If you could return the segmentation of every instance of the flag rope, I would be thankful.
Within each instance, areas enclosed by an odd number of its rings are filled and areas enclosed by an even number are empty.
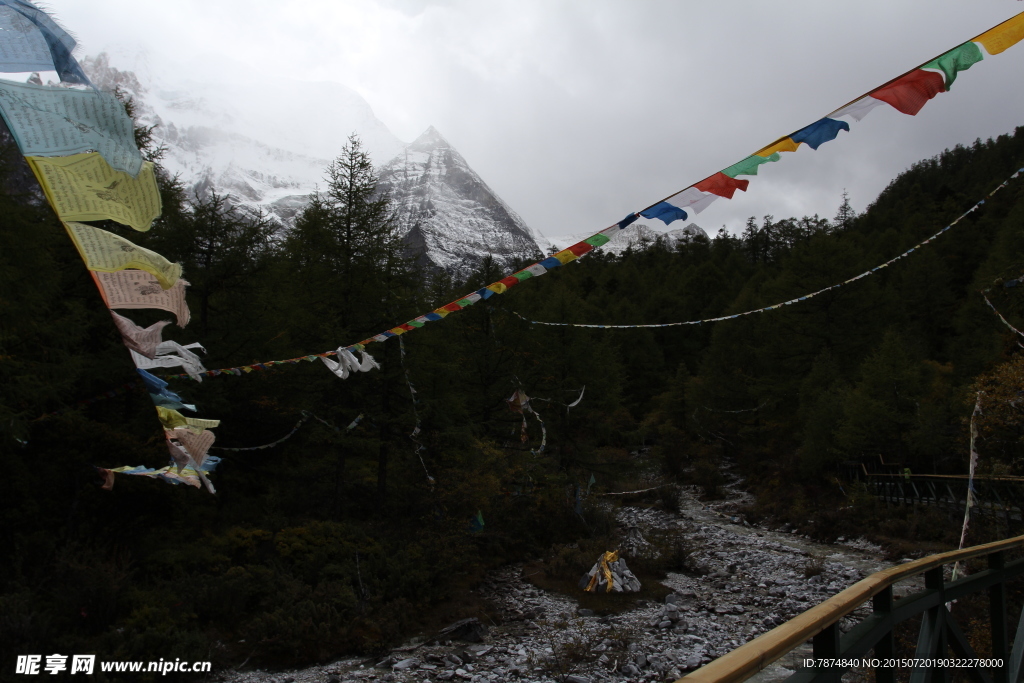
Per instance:
[[[1020,168],[982,199],[977,202],[948,225],[934,234],[895,257],[877,266],[844,281],[816,291],[776,304],[731,315],[712,318],[667,323],[622,325],[618,324],[594,324],[559,322],[540,321],[528,319],[515,311],[510,311],[516,316],[531,325],[537,325],[607,329],[660,328],[716,322],[738,318],[743,316],[765,312],[804,301],[818,295],[854,282],[870,275],[909,255],[916,250],[929,243],[950,229],[984,204],[986,200],[1007,186],[1010,180],[1018,178],[1024,172],[1024,168]],[[1004,323],[1016,330],[1003,319]]]

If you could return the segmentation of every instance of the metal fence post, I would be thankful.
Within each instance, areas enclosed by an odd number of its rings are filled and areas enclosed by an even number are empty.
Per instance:
[[[990,570],[999,574],[998,581],[989,587],[989,600],[992,643],[992,658],[997,659],[1007,660],[1009,653],[1007,645],[1006,594],[1003,571],[1005,559],[1004,553],[1000,551],[988,555],[988,563]],[[1007,683],[1008,679],[1007,667],[995,668],[992,672],[994,683]]]
[[[892,586],[888,586],[873,597],[873,610],[876,615],[883,615],[887,620],[891,620],[891,614],[893,602],[893,595]],[[878,659],[884,660],[895,656],[895,638],[890,624],[890,628],[874,646],[874,656]],[[875,683],[895,683],[895,667],[875,667]]]
[[[813,656],[815,660],[822,659],[833,659],[839,657],[840,647],[840,634],[837,623],[833,623],[813,637]],[[819,669],[815,679],[827,683],[840,683],[842,669],[837,667]]]

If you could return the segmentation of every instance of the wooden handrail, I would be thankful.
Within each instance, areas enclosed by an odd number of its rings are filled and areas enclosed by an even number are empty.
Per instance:
[[[687,683],[710,682],[737,682],[745,680],[802,644],[859,607],[865,602],[896,582],[957,561],[962,561],[996,552],[1024,546],[1024,535],[1014,538],[934,555],[875,573],[783,624],[685,676],[678,680]]]

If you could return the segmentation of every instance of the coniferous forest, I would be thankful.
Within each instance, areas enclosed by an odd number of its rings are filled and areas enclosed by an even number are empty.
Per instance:
[[[1012,324],[1023,328],[1024,180],[1015,180],[940,238],[871,276],[791,306],[717,323],[653,329],[597,329],[532,325],[521,318],[556,322],[638,324],[704,319],[756,309],[827,287],[878,265],[935,233],[1024,165],[1024,127],[1011,134],[946,151],[901,173],[861,215],[839,196],[836,217],[751,218],[743,229],[668,246],[661,241],[614,256],[596,250],[581,260],[410,334],[367,347],[382,368],[339,380],[318,361],[171,384],[204,417],[220,419],[216,447],[243,448],[276,442],[307,418],[290,438],[261,451],[210,451],[224,459],[211,477],[218,493],[120,474],[109,492],[97,468],[167,463],[161,426],[92,279],[7,134],[0,156],[0,387],[0,432],[6,475],[0,503],[0,641],[7,652],[104,652],[109,659],[146,659],[148,651],[233,665],[245,659],[268,665],[310,663],[348,652],[375,653],[422,629],[437,628],[476,609],[466,594],[487,568],[584,548],[587,567],[612,534],[613,516],[594,493],[632,490],[663,483],[694,485],[714,497],[726,464],[737,466],[757,500],[747,515],[796,526],[823,539],[858,535],[907,547],[956,547],[960,522],[940,515],[883,509],[856,481],[860,464],[882,460],[917,473],[966,474],[970,415],[981,390],[979,473],[1024,475],[1023,342],[986,306],[981,290]],[[108,221],[99,225],[182,264],[193,321],[167,337],[204,344],[208,369],[316,354],[353,343],[507,275],[487,266],[463,279],[417,270],[403,248],[387,197],[377,193],[373,168],[355,136],[326,171],[323,187],[286,233],[213,193],[198,199],[167,174],[161,176],[163,215],[145,235]],[[539,418],[511,411],[508,400],[519,389],[531,397]],[[139,146],[159,165],[150,130],[138,129]],[[168,317],[153,310],[131,312],[141,326]],[[996,532],[979,523],[970,542]]]

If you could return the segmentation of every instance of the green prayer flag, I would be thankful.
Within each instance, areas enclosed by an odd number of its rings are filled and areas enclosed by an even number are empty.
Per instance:
[[[924,65],[924,69],[933,69],[942,71],[945,77],[945,87],[947,92],[955,80],[958,72],[969,69],[974,64],[983,60],[983,54],[975,42],[967,42]]]
[[[776,152],[767,157],[753,155],[723,170],[722,173],[727,176],[734,178],[739,175],[757,175],[757,167],[764,163],[779,161],[780,157],[779,153]]]
[[[601,246],[605,244],[610,241],[610,238],[603,234],[599,233],[583,241],[591,245],[596,248]]]

